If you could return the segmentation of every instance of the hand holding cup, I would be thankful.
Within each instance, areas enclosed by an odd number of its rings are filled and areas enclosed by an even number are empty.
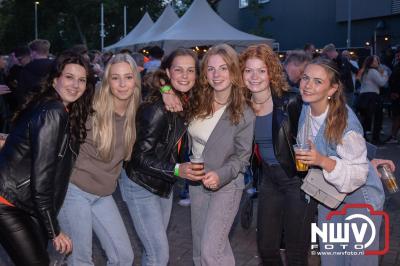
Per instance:
[[[179,169],[179,175],[184,178],[194,181],[199,181],[203,179],[205,174],[204,167],[204,158],[200,156],[200,157],[191,156],[189,157],[191,161],[192,162],[188,163],[180,164]]]

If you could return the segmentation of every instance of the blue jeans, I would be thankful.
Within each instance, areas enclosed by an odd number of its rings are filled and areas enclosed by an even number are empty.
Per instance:
[[[148,191],[128,178],[124,169],[121,174],[121,178],[119,184],[123,200],[125,201],[127,205],[134,224],[135,229],[144,247],[142,262],[142,266],[163,266],[168,264],[169,258],[169,247],[166,233],[172,209],[172,195],[168,198],[162,198]]]
[[[367,250],[379,250],[379,240],[381,223],[382,221],[381,216],[372,215],[365,209],[348,209],[345,215],[334,215],[330,220],[326,220],[326,216],[333,210],[327,208],[322,205],[318,205],[318,224],[321,229],[322,227],[322,223],[345,223],[347,217],[357,214],[365,215],[371,219],[375,227],[376,231],[375,237]],[[379,257],[376,255],[371,255],[367,256],[363,255],[343,255],[339,256],[329,255],[321,255],[321,266],[375,266],[379,265]],[[358,252],[359,250],[354,249],[354,244],[359,244],[350,232],[348,247],[344,248],[336,244],[333,249],[327,249],[320,238],[320,252],[334,252],[349,251]],[[351,222],[357,224],[357,228],[361,228],[361,225],[367,222],[363,219],[352,219]],[[371,237],[370,229],[367,229],[364,238],[368,241]],[[341,209],[343,206],[342,204],[337,210]],[[363,240],[361,244],[366,244]]]
[[[99,239],[102,246],[106,253],[108,259],[107,265],[132,266],[134,256],[128,234],[116,204],[112,196],[99,196],[85,192],[70,182],[65,200],[58,217],[61,228],[73,241],[73,251],[68,257],[68,265],[82,266],[87,265],[94,265],[92,259],[92,229]]]

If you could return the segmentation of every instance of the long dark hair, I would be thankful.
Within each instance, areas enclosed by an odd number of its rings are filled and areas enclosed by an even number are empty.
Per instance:
[[[159,99],[161,95],[159,91],[162,86],[162,82],[166,85],[170,85],[175,94],[181,101],[184,110],[183,115],[189,114],[191,106],[189,103],[193,95],[194,90],[198,87],[197,79],[199,72],[199,65],[197,56],[192,50],[184,48],[178,48],[170,53],[162,62],[159,70],[155,71],[151,76],[146,77],[147,83],[152,88],[152,92],[150,96],[146,101],[149,102],[153,102]],[[195,62],[196,74],[196,81],[193,88],[188,91],[189,92],[183,93],[172,87],[170,80],[166,72],[166,70],[171,68],[174,59],[179,56],[189,56],[193,58]]]
[[[358,77],[359,77],[361,81],[367,73],[368,73],[370,69],[376,69],[376,67],[372,67],[372,65],[375,59],[380,63],[379,57],[375,55],[371,55],[373,56],[368,56],[364,61],[361,69],[359,75],[358,73]]]
[[[89,64],[85,58],[78,54],[67,50],[58,56],[54,61],[47,77],[43,81],[41,85],[40,90],[33,94],[29,95],[14,116],[12,120],[14,124],[27,112],[35,106],[53,100],[62,100],[56,91],[53,86],[54,79],[60,77],[64,69],[67,64],[77,64],[85,68],[87,77],[86,89],[82,96],[77,101],[70,103],[67,107],[69,111],[70,132],[73,141],[83,142],[87,134],[85,125],[88,115],[93,112],[92,107],[92,101],[94,93],[94,77]]]

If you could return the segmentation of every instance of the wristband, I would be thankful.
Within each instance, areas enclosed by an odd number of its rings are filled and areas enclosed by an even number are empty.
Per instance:
[[[165,93],[171,90],[172,89],[171,86],[167,85],[165,85],[161,87],[160,90],[161,93]]]
[[[175,164],[174,171],[174,176],[179,176],[179,168],[180,164]]]

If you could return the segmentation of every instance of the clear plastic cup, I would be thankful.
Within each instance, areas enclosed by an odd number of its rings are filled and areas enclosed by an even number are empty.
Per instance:
[[[307,172],[309,167],[307,164],[303,163],[299,160],[296,157],[295,161],[296,165],[296,170],[299,172]],[[292,146],[294,147],[293,148],[295,153],[296,154],[301,151],[310,151],[310,145],[308,144],[296,144]]]
[[[204,170],[204,158],[202,156],[198,156],[193,155],[189,156],[190,161],[192,165],[192,169],[198,171]]]
[[[381,178],[387,189],[389,193],[395,193],[399,191],[399,190],[396,178],[393,173],[388,166],[384,165],[380,165],[379,167],[378,165],[378,170],[381,174]]]

